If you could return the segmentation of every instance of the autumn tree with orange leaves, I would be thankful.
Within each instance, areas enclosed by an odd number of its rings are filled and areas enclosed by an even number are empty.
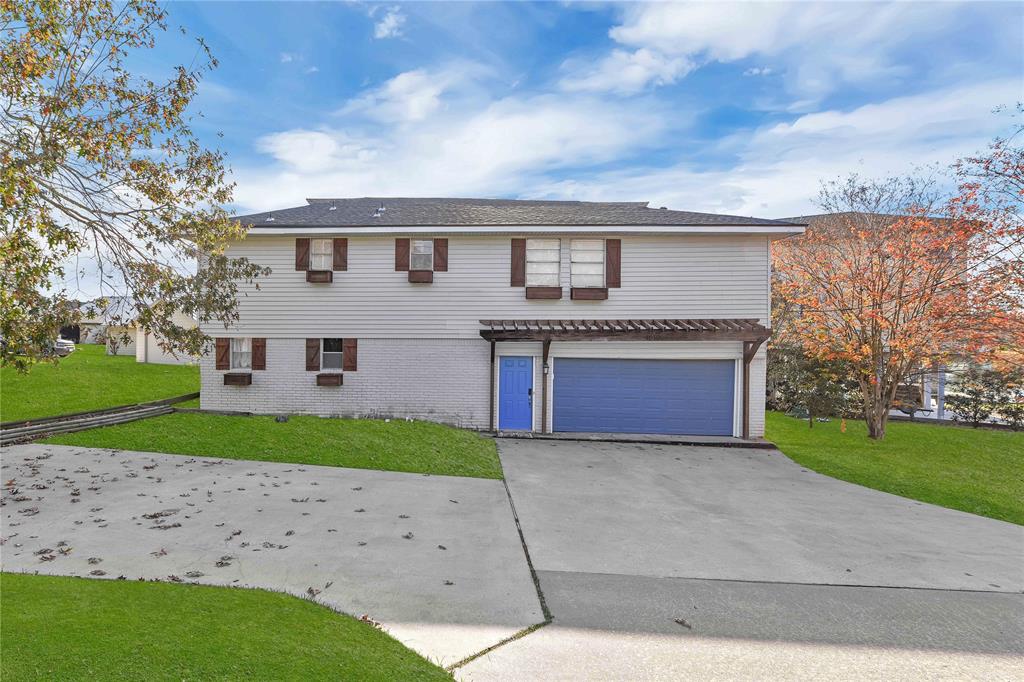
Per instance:
[[[933,181],[910,178],[867,180],[856,176],[824,185],[818,200],[826,214],[814,217],[806,234],[774,246],[777,292],[793,315],[782,333],[815,358],[843,361],[851,367],[862,398],[862,409],[870,438],[883,439],[898,387],[921,367],[956,355],[982,360],[1021,343],[1024,260],[1020,257],[1024,234],[1020,211],[1022,178],[1019,149],[1009,162],[1014,137],[994,142],[987,155],[962,161],[956,168],[960,181],[958,195],[944,199]]]

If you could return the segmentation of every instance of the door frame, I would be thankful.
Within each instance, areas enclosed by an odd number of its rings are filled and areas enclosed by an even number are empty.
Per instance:
[[[494,386],[497,393],[495,404],[495,420],[498,431],[503,430],[501,424],[501,406],[502,384],[502,374],[501,370],[502,360],[506,358],[525,358],[530,360],[530,388],[532,391],[532,399],[530,403],[530,423],[528,428],[524,429],[505,429],[519,431],[523,430],[528,431],[535,431],[536,401],[537,397],[535,372],[536,368],[535,356],[528,354],[511,354],[507,355],[499,355],[496,370],[498,376]]]

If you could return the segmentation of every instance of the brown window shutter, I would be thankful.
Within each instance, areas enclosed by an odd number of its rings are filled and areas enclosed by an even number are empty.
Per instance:
[[[611,288],[621,288],[621,239],[608,239],[605,241],[606,253],[606,287]]]
[[[252,338],[251,343],[252,356],[251,359],[251,370],[266,370],[266,338]]]
[[[297,238],[295,241],[295,267],[296,271],[308,271],[310,260],[310,238]]]
[[[347,271],[347,263],[348,249],[347,238],[335,238],[333,241],[333,271]]]
[[[320,338],[306,338],[306,371],[320,371]]]
[[[433,270],[436,272],[448,272],[448,238],[438,238],[433,240],[433,261],[434,265]]]
[[[395,240],[395,271],[409,271],[410,247],[410,240],[407,238],[400,238]]]
[[[215,341],[215,368],[218,370],[226,370],[230,368],[230,338],[217,338]]]
[[[357,349],[358,343],[356,338],[345,338],[343,341],[343,371],[357,371]]]
[[[511,286],[516,287],[523,287],[526,283],[526,239],[511,239]]]

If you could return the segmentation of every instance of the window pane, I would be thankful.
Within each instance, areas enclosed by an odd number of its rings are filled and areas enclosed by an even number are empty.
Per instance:
[[[251,369],[251,347],[249,338],[231,338],[231,356],[230,365],[231,369]]]
[[[413,240],[410,265],[410,269],[415,270],[433,270],[433,240]]]
[[[528,239],[526,254],[526,286],[560,286],[560,239]]]
[[[571,258],[572,262],[577,262],[604,263],[604,249],[596,251],[590,250],[580,251],[582,250],[573,250]]]
[[[572,252],[581,251],[603,251],[604,247],[604,244],[603,240],[596,240],[574,239],[571,243]]]
[[[323,338],[323,352],[342,352],[342,346],[343,340],[339,338]]]
[[[573,277],[580,275],[602,275],[604,270],[603,263],[579,263],[577,262],[572,264],[571,271]]]
[[[342,353],[325,352],[322,354],[321,365],[322,369],[342,369]]]
[[[310,268],[313,270],[331,270],[333,267],[333,245],[331,239],[311,239],[311,245]]]
[[[555,262],[527,262],[527,274],[558,274],[559,270],[559,263]]]
[[[526,282],[527,286],[559,286],[560,284],[558,274],[528,274]]]
[[[560,246],[560,239],[527,239],[527,250],[538,249],[551,249],[558,250]]]
[[[573,275],[571,285],[575,288],[600,288],[604,286],[604,279],[603,275]]]

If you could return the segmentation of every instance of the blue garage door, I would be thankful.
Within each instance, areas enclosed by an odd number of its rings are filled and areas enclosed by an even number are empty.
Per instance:
[[[733,435],[734,379],[734,360],[624,360],[559,358],[554,361],[553,426],[555,431],[683,434],[688,435]]]

